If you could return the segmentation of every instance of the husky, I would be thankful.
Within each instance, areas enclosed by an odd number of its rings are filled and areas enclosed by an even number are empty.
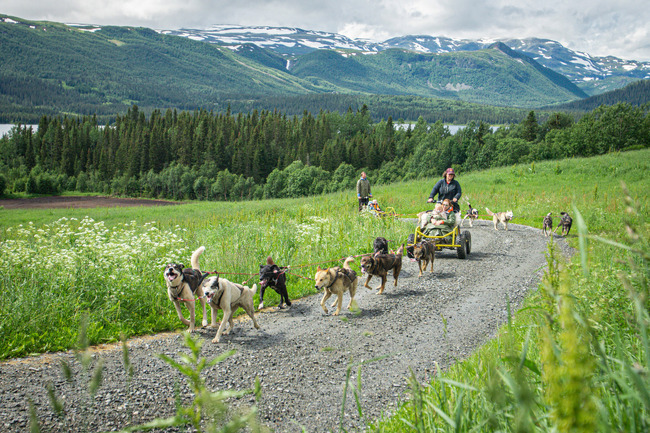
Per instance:
[[[553,223],[551,213],[550,212],[543,218],[542,227],[543,225],[542,229],[543,233],[547,238],[550,234],[551,236],[552,227]]]
[[[493,213],[487,207],[486,209],[487,213],[493,217],[494,229],[498,230],[497,226],[499,222],[503,225],[506,231],[508,230],[508,222],[514,218],[513,212],[512,211]]]
[[[203,320],[202,325],[207,327],[206,305],[206,301],[202,285],[203,280],[207,274],[203,274],[200,270],[199,263],[199,258],[206,248],[202,246],[191,255],[191,268],[185,268],[184,264],[171,263],[166,266],[163,275],[166,283],[168,296],[174,305],[179,318],[183,324],[189,325],[189,332],[194,332],[195,328],[195,301],[198,297],[203,310]],[[185,304],[189,311],[190,315],[189,320],[184,317],[181,308],[181,302]]]
[[[561,232],[562,236],[566,236],[569,234],[572,224],[572,219],[568,213],[564,212],[560,212],[561,216],[560,222],[554,231],[555,232],[558,228],[562,227],[562,228]]]
[[[478,210],[472,207],[471,204],[468,204],[469,208],[466,212],[466,214],[463,218],[460,224],[461,228],[466,219],[468,219],[470,228],[471,227],[473,227],[473,220],[476,220],[478,217]]]
[[[255,328],[261,329],[254,316],[253,297],[256,293],[257,287],[256,283],[252,288],[246,286],[234,283],[226,279],[216,276],[205,279],[204,288],[211,310],[211,323],[210,327],[216,327],[216,319],[219,308],[223,311],[223,316],[215,337],[211,343],[218,343],[222,334],[226,335],[234,328],[233,313],[240,307],[245,311],[252,320]],[[230,326],[226,331],[225,327],[226,323]]]
[[[384,290],[388,271],[393,270],[393,275],[395,282],[395,286],[397,286],[398,279],[402,266],[402,257],[404,249],[404,245],[402,244],[395,254],[384,254],[366,255],[361,258],[360,262],[362,271],[368,275],[364,285],[365,288],[372,289],[368,284],[373,275],[379,276],[381,279],[381,284],[377,293],[378,294],[382,294]]]
[[[324,289],[324,293],[320,303],[325,313],[329,313],[325,302],[333,295],[337,295],[337,299],[330,307],[338,306],[332,315],[339,315],[342,305],[343,295],[346,291],[350,293],[350,300],[347,308],[350,310],[355,303],[354,299],[358,283],[358,277],[355,271],[351,269],[350,263],[354,262],[354,257],[348,257],[345,261],[343,267],[338,267],[322,268],[318,266],[315,276],[315,288],[318,290]]]

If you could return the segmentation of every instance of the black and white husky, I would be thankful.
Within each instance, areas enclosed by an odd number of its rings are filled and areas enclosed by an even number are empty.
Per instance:
[[[206,248],[202,246],[191,255],[191,262],[192,268],[185,268],[183,264],[172,263],[167,265],[164,272],[164,277],[167,287],[168,296],[174,305],[177,312],[178,316],[182,323],[189,326],[189,332],[195,331],[195,302],[198,297],[201,304],[203,312],[203,318],[202,325],[207,327],[206,304],[206,298],[203,291],[202,282],[207,274],[203,274],[200,270],[199,263],[199,258]],[[190,313],[189,320],[184,317],[181,308],[181,302],[185,304]]]

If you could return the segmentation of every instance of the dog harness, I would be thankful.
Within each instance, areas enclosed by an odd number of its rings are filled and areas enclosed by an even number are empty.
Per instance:
[[[378,265],[378,261],[376,261],[374,257],[370,257],[371,261],[371,265],[368,270],[370,274],[371,273],[375,270],[376,266],[377,263]],[[396,255],[392,255],[393,257],[393,262],[389,268],[388,266],[388,270],[390,270],[395,264],[397,260],[397,256]]]
[[[174,300],[185,301],[194,301],[194,299],[183,299],[178,296],[182,293],[183,284],[185,283],[185,274],[181,274],[181,281],[177,286],[170,285],[169,287],[173,289],[180,288],[176,294],[172,292],[172,296]],[[191,290],[193,294],[197,291],[205,278],[210,273],[202,273],[201,277],[198,282],[195,288]],[[201,297],[197,298],[200,299]]]
[[[328,289],[332,287],[340,275],[343,274],[348,280],[348,286],[352,284],[352,282],[356,277],[356,273],[354,270],[350,270],[343,268],[341,268],[336,270],[335,274],[336,274],[334,279],[332,281],[326,288]]]
[[[287,268],[283,267],[284,268],[278,268],[282,270],[279,273],[278,271],[274,271],[274,277],[268,279],[268,283],[265,285],[271,287],[276,287],[278,283],[279,278],[286,272]]]
[[[225,293],[225,289],[221,289],[220,287],[220,289],[218,292],[218,297],[216,301],[216,305],[220,305],[220,303],[224,293]],[[234,283],[232,284],[239,289],[240,293],[240,297],[242,296],[244,289],[244,287],[238,284]]]

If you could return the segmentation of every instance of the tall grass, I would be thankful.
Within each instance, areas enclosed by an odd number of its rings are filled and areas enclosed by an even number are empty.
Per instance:
[[[513,210],[517,222],[541,227],[541,217],[549,212],[570,211],[576,222],[569,241],[579,252],[570,263],[549,243],[547,274],[542,285],[493,340],[468,359],[439,374],[430,384],[421,384],[411,378],[411,399],[397,414],[370,427],[375,431],[642,431],[650,429],[649,345],[648,341],[649,277],[648,176],[650,150],[511,167],[459,176],[464,192],[463,204],[469,202],[478,209]],[[208,248],[201,260],[203,270],[220,270],[228,278],[254,281],[258,267],[269,254],[281,265],[292,265],[289,288],[293,298],[313,293],[312,283],[297,276],[312,276],[315,263],[334,263],[346,256],[370,251],[372,239],[379,234],[399,243],[409,232],[411,227],[390,218],[379,219],[357,213],[353,192],[314,198],[233,204],[193,203],[157,209],[34,211],[25,214],[0,209],[1,242],[0,291],[4,299],[1,322],[3,358],[64,347],[75,342],[80,317],[89,314],[91,343],[116,340],[122,331],[127,335],[181,327],[167,301],[161,273],[164,260],[187,261],[192,250],[202,244]],[[374,187],[373,191],[383,207],[392,206],[401,214],[411,216],[429,206],[424,203],[435,179]],[[136,268],[136,279],[119,271]],[[173,242],[158,244],[159,235]],[[115,256],[106,251],[115,248]]]
[[[61,217],[52,222],[38,225],[30,221],[5,228],[0,246],[0,292],[5,298],[0,315],[0,359],[48,351],[68,350],[76,341],[81,318],[89,315],[88,337],[91,344],[118,341],[121,335],[129,336],[182,328],[168,299],[162,273],[166,263],[179,262],[188,265],[191,252],[201,244],[207,247],[201,258],[202,271],[218,271],[223,277],[250,285],[258,282],[259,265],[270,255],[280,265],[292,265],[288,275],[291,298],[298,298],[315,292],[311,280],[317,264],[324,266],[338,265],[347,256],[371,252],[372,239],[380,234],[394,240],[406,239],[409,226],[391,218],[379,219],[365,213],[360,216],[351,202],[335,195],[308,200],[260,202],[234,206],[211,203],[195,203],[164,208],[166,212],[157,222],[146,222],[161,209],[114,210],[116,214],[137,216],[139,220],[123,224],[114,216],[108,221],[97,221],[90,216]],[[267,305],[280,301],[278,295],[271,291],[267,296]],[[50,211],[30,212],[40,218]],[[79,215],[84,211],[70,210],[71,215]],[[86,209],[91,214],[106,212]]]
[[[378,432],[408,431],[437,432],[493,431],[560,432],[641,432],[650,430],[650,343],[648,339],[650,298],[650,237],[648,211],[647,153],[641,153],[644,158],[631,154],[584,160],[577,166],[574,161],[563,161],[536,168],[535,174],[529,172],[524,176],[535,177],[551,168],[570,181],[581,175],[581,182],[574,184],[559,183],[557,192],[539,194],[534,183],[524,183],[524,195],[538,194],[539,200],[529,200],[527,208],[542,210],[541,198],[549,198],[546,210],[570,196],[570,202],[558,209],[569,209],[577,226],[569,242],[580,250],[571,262],[566,262],[553,243],[549,243],[547,271],[539,291],[529,298],[522,309],[501,330],[498,336],[466,360],[441,373],[429,384],[412,384],[409,401],[393,416],[374,424],[370,430]],[[510,174],[519,177],[528,167],[514,167]],[[634,186],[628,188],[621,180]],[[514,180],[504,176],[506,182]]]

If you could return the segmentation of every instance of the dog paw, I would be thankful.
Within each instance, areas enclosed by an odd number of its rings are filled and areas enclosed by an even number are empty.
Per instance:
[[[219,339],[215,337],[215,338],[210,341],[213,343],[219,343]]]
[[[203,320],[202,323],[202,327],[206,327],[208,326],[208,322],[207,320]]]
[[[264,306],[263,302],[262,304],[261,302],[258,306],[258,310],[262,309]]]

